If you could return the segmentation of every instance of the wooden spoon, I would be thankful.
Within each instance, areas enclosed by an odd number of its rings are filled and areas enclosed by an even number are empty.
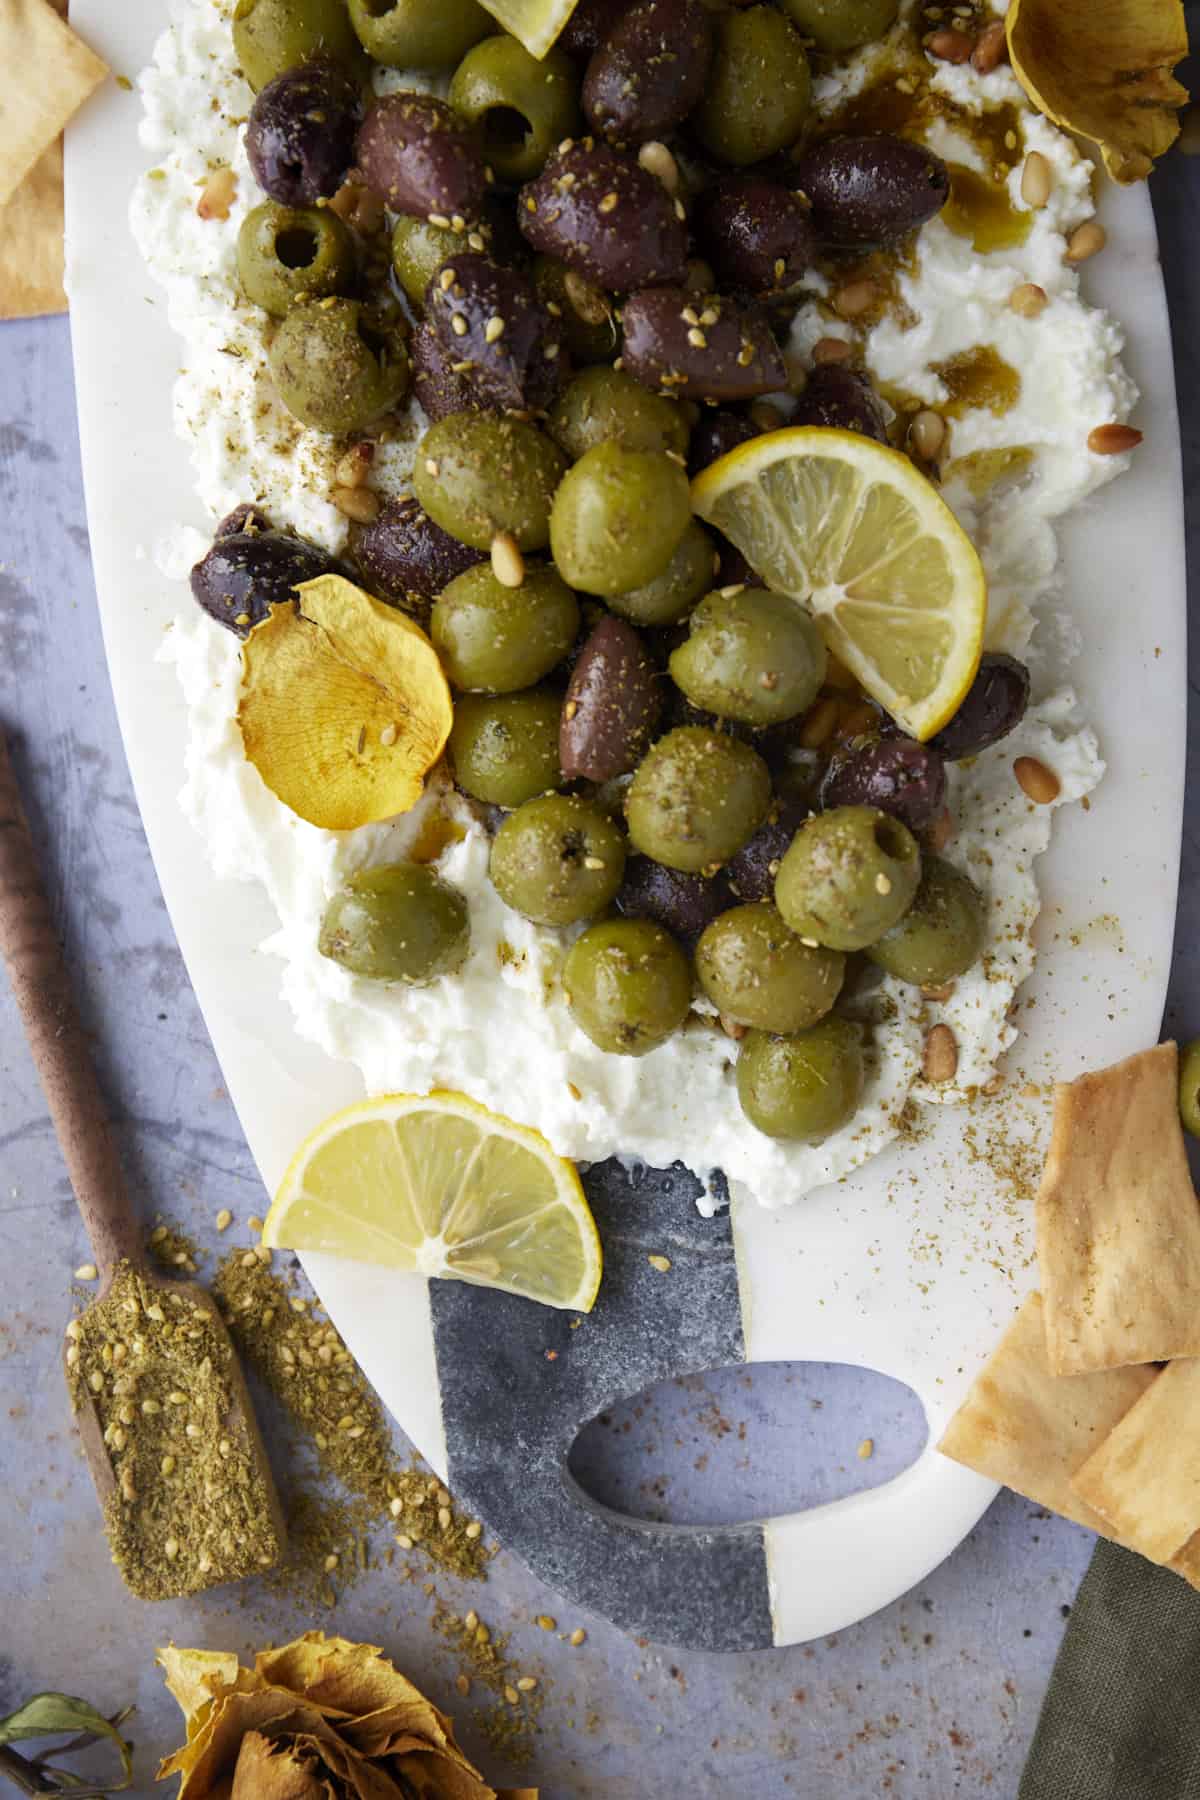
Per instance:
[[[231,1403],[219,1429],[249,1453],[253,1491],[261,1505],[259,1548],[273,1537],[274,1554],[254,1558],[256,1568],[276,1562],[285,1540],[284,1522],[266,1454],[237,1358],[214,1301],[200,1285],[161,1277],[147,1262],[138,1221],[124,1179],[53,923],[4,736],[0,730],[0,946],[59,1143],[100,1274],[101,1290],[80,1319],[81,1327],[110,1292],[116,1271],[124,1264],[133,1268],[146,1288],[181,1297],[207,1315],[219,1337],[217,1349]],[[211,1567],[198,1573],[194,1559],[180,1558],[177,1583],[157,1572],[152,1591],[138,1581],[138,1569],[122,1562],[122,1572],[133,1591],[157,1599],[216,1585],[247,1572],[246,1556],[235,1547],[224,1560],[215,1554]],[[77,1413],[81,1441],[107,1522],[119,1504],[117,1482],[98,1410],[85,1391]],[[178,1344],[170,1368],[171,1386],[178,1385]],[[143,1364],[141,1374],[148,1386],[154,1382],[154,1369]]]

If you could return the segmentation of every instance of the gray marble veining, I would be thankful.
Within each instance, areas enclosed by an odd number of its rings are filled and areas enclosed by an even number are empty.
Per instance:
[[[1062,1627],[1092,1543],[1088,1535],[1005,1493],[955,1555],[912,1593],[854,1629],[804,1647],[730,1657],[663,1652],[567,1608],[504,1553],[485,1588],[460,1591],[440,1576],[433,1597],[396,1567],[378,1567],[343,1596],[333,1616],[341,1632],[383,1644],[463,1725],[464,1741],[496,1779],[505,1773],[475,1727],[476,1693],[463,1701],[454,1691],[455,1664],[429,1626],[435,1601],[469,1607],[512,1636],[513,1654],[544,1683],[545,1703],[530,1771],[548,1800],[654,1800],[667,1795],[765,1800],[1013,1794]],[[211,1243],[213,1215],[225,1205],[243,1222],[264,1200],[184,973],[141,832],[108,688],[91,584],[65,320],[0,325],[0,723],[17,738],[17,763],[132,1183],[147,1213],[159,1207]],[[109,1710],[136,1699],[137,1793],[150,1792],[154,1758],[176,1742],[176,1713],[152,1666],[153,1647],[170,1639],[243,1650],[318,1623],[286,1597],[253,1586],[151,1610],[128,1598],[109,1563],[86,1474],[71,1434],[57,1360],[70,1276],[86,1247],[8,993],[0,986],[0,1510],[0,1716],[30,1692],[51,1687],[81,1692]],[[892,1382],[814,1367],[693,1378],[605,1416],[576,1452],[575,1468],[592,1492],[642,1516],[730,1522],[828,1497],[897,1472],[920,1447],[920,1409]],[[1191,521],[1193,593],[1200,565],[1200,160],[1171,156],[1153,184],[1173,317]],[[1200,732],[1193,726],[1179,921],[1166,1028],[1188,1036],[1200,1031]],[[272,1433],[273,1453],[289,1468],[284,1433]],[[855,1448],[870,1435],[877,1455],[864,1465]],[[561,1641],[578,1624],[588,1632],[581,1647]],[[537,1628],[541,1613],[558,1618],[559,1634]]]

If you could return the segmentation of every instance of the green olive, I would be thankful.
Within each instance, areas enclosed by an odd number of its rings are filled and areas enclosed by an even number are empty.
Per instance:
[[[563,927],[605,911],[621,885],[626,859],[624,839],[617,825],[597,806],[576,795],[545,794],[522,805],[504,821],[491,847],[490,874],[494,887],[507,904],[538,924]]]
[[[804,37],[814,41],[818,49],[826,53],[841,54],[879,39],[888,31],[898,16],[899,0],[776,0]]]
[[[592,282],[563,263],[546,256],[537,256],[532,267],[532,275],[540,300],[554,316],[560,318],[567,348],[573,361],[581,365],[610,362],[620,349],[621,332],[613,299]]]
[[[696,520],[692,518],[665,569],[650,582],[622,594],[608,596],[608,608],[640,626],[649,627],[673,624],[685,616],[698,599],[708,590],[720,563],[714,543]]]
[[[347,878],[325,907],[318,940],[319,952],[357,975],[376,980],[421,985],[457,970],[466,958],[470,941],[469,911],[465,897],[428,867],[408,862],[359,870]]]
[[[418,501],[435,523],[470,547],[486,551],[498,533],[510,532],[523,551],[539,550],[549,542],[551,503],[566,466],[560,450],[530,422],[477,412],[462,412],[444,417],[431,426],[418,449],[412,473],[412,485]]]
[[[458,61],[470,47],[495,29],[495,20],[474,0],[439,0],[432,7],[427,0],[348,0],[350,22],[359,40],[374,61],[391,67],[427,70],[445,69]]]
[[[782,860],[775,882],[775,900],[785,920],[799,936],[840,951],[854,951],[874,943],[904,915],[916,894],[922,862],[916,841],[905,825],[891,815],[866,806],[844,806],[814,816],[802,824]]]
[[[784,922],[774,904],[757,902],[730,908],[710,923],[700,938],[695,955],[697,976],[705,993],[725,1018],[769,1032],[792,1033],[813,1025],[831,1010],[844,980],[845,957],[835,950],[805,946]]]
[[[1194,1039],[1182,1047],[1179,1054],[1179,1104],[1181,1120],[1184,1127],[1192,1136],[1200,1138],[1200,1039]]]
[[[599,443],[612,442],[632,451],[686,453],[689,435],[687,422],[679,404],[652,392],[624,372],[601,365],[584,369],[569,382],[551,408],[546,421],[547,431],[574,462]]]
[[[458,785],[470,796],[485,803],[512,809],[558,785],[561,780],[558,743],[562,696],[549,688],[539,687],[512,694],[493,696],[463,695],[456,702],[448,749]]]
[[[282,321],[270,346],[269,361],[276,389],[286,408],[305,424],[327,433],[344,434],[361,428],[397,406],[409,387],[409,363],[400,327],[377,328],[362,302],[340,298],[297,303]]]
[[[500,694],[527,688],[543,678],[562,660],[578,635],[580,616],[576,598],[551,566],[527,567],[522,585],[514,589],[499,582],[488,563],[481,563],[454,579],[442,591],[432,608],[431,635],[448,677],[461,690]]]
[[[569,952],[563,969],[563,984],[571,1014],[585,1034],[604,1051],[638,1057],[662,1044],[682,1024],[690,1009],[692,985],[686,954],[662,927],[648,920],[623,918],[600,922],[581,934]]]
[[[928,854],[923,858],[922,877],[913,902],[899,923],[866,950],[870,960],[900,979],[919,986],[939,986],[964,974],[979,959],[985,935],[985,908],[983,898],[971,880],[941,858]]]
[[[698,874],[726,862],[746,843],[766,818],[772,800],[769,768],[755,750],[733,738],[702,727],[684,726],[671,731],[654,744],[636,771],[626,796],[626,815],[633,848],[670,868]]]
[[[242,71],[253,90],[257,91],[280,74],[319,55],[331,59],[351,75],[365,80],[368,65],[364,52],[353,31],[344,0],[237,0],[233,16],[233,43]]]
[[[603,442],[590,449],[567,471],[556,492],[550,519],[550,540],[554,561],[569,585],[595,595],[617,595],[651,581],[666,568],[691,518],[689,488],[684,470],[665,453],[628,450],[616,443]]]
[[[700,141],[718,161],[740,167],[759,162],[794,144],[809,117],[811,90],[809,64],[800,35],[773,5],[760,4],[719,13],[714,19],[716,51],[705,94],[691,118]]]
[[[448,95],[450,104],[478,130],[486,159],[500,180],[512,183],[528,181],[537,175],[560,140],[575,135],[580,125],[578,74],[570,58],[562,49],[551,48],[539,62],[515,37],[504,34],[484,38],[465,54],[453,76]]]
[[[401,286],[414,307],[421,308],[429,282],[440,267],[450,258],[463,251],[463,237],[451,228],[432,225],[428,219],[408,214],[399,214],[394,227],[391,244],[392,263]]]
[[[240,282],[249,300],[276,317],[284,317],[297,301],[313,300],[345,292],[352,284],[357,268],[352,236],[339,217],[328,208],[290,208],[268,201],[248,212],[240,228],[237,243],[237,262]]]
[[[676,685],[696,707],[757,727],[782,723],[809,709],[824,679],[827,659],[823,640],[812,618],[797,601],[764,589],[744,588],[709,593],[689,618],[689,637],[670,657],[669,668]]]
[[[742,1110],[753,1125],[770,1137],[799,1142],[820,1142],[849,1123],[859,1106],[866,1077],[861,1032],[855,1024],[831,1015],[796,1035],[778,1036],[751,1030],[741,1043],[736,1072],[737,1091]]]

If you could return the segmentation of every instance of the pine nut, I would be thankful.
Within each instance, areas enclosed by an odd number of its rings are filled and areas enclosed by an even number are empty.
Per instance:
[[[853,346],[844,339],[833,337],[823,337],[814,344],[811,353],[814,366],[823,366],[829,364],[844,362],[850,358],[853,352]]]
[[[513,535],[508,532],[500,532],[493,538],[490,551],[492,571],[497,581],[507,588],[519,588],[523,583],[525,576],[525,565],[521,552]]]
[[[977,73],[986,75],[992,72],[1008,58],[1007,40],[1004,21],[998,19],[989,24],[980,35],[971,54],[971,64]]]
[[[941,1085],[953,1079],[957,1071],[958,1049],[956,1038],[950,1027],[942,1022],[930,1028],[925,1040],[922,1059],[922,1072],[926,1080],[934,1084]]]
[[[379,496],[374,490],[360,486],[338,486],[333,489],[331,496],[332,504],[342,515],[358,523],[371,524],[377,519],[381,508]]]
[[[1040,805],[1048,804],[1057,798],[1061,790],[1061,783],[1056,773],[1035,757],[1022,756],[1015,759],[1013,766],[1015,776],[1022,790],[1031,801]]]
[[[655,139],[642,144],[638,154],[638,162],[643,169],[655,177],[673,194],[677,191],[679,183],[679,172],[676,160],[667,146]]]
[[[944,445],[946,437],[946,423],[941,415],[931,410],[925,409],[915,415],[909,427],[910,444],[924,460],[931,462],[937,457]]]
[[[831,736],[837,723],[840,704],[830,696],[817,700],[805,716],[800,733],[800,743],[805,750],[816,750],[822,748]]]
[[[925,46],[930,55],[939,60],[954,64],[962,64],[970,59],[974,47],[971,38],[958,30],[948,28],[934,32],[927,41]]]
[[[877,288],[872,280],[864,278],[847,284],[834,294],[832,303],[835,311],[843,318],[854,318],[866,313],[875,304],[877,297]]]
[[[1081,263],[1103,250],[1107,242],[1106,230],[1096,220],[1089,220],[1077,227],[1068,241],[1065,253],[1065,261],[1074,264]]]
[[[1023,165],[1020,187],[1021,198],[1029,208],[1038,209],[1046,204],[1052,191],[1053,175],[1051,165],[1044,155],[1036,151],[1029,151]]]
[[[369,441],[361,440],[353,445],[338,462],[334,476],[335,486],[357,488],[362,486],[365,482],[375,456],[375,445]]]
[[[1124,453],[1133,449],[1143,441],[1143,432],[1120,422],[1111,422],[1095,428],[1090,432],[1087,441],[1088,449],[1096,454],[1107,455]]]
[[[1037,317],[1045,308],[1048,303],[1048,297],[1044,289],[1035,283],[1022,283],[1013,289],[1008,302],[1010,309],[1022,317],[1029,318]]]
[[[222,166],[211,173],[205,183],[196,208],[197,215],[203,220],[216,219],[222,221],[228,221],[233,200],[237,191],[237,177],[233,169],[227,166]]]

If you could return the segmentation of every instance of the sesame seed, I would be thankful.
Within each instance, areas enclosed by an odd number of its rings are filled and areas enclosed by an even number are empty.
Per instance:
[[[800,939],[801,944],[810,949],[816,949],[820,947],[818,941],[814,938],[802,936]]]
[[[447,292],[453,285],[457,277],[455,269],[447,267],[442,270],[438,276],[439,286],[443,292]]]
[[[452,363],[451,368],[452,372],[459,374],[467,374],[474,368],[474,364],[472,360],[468,359]]]
[[[451,218],[451,229],[457,233],[461,234],[466,231],[466,223],[465,219],[462,215],[455,213]]]
[[[175,1456],[171,1454],[167,1454],[162,1457],[160,1464],[160,1470],[163,1476],[168,1477],[173,1474],[177,1466]]]
[[[323,1566],[325,1573],[331,1573],[339,1566],[340,1558],[338,1552],[331,1552],[325,1557]]]
[[[699,323],[704,326],[711,326],[717,323],[720,317],[720,308],[707,304],[700,315]]]
[[[231,1441],[228,1437],[222,1437],[218,1443],[218,1453],[224,1458],[230,1457],[233,1447]]]
[[[451,320],[451,327],[454,334],[460,337],[466,335],[468,330],[468,326],[467,321],[464,315],[460,313],[453,313]]]
[[[775,259],[773,266],[773,274],[776,281],[781,281],[786,273],[786,260],[780,257]]]
[[[432,225],[441,229],[450,229],[450,221],[449,217],[443,214],[431,212],[428,216],[428,222]]]
[[[708,341],[703,331],[697,327],[691,327],[687,334],[687,339],[690,345],[699,349],[707,348]]]
[[[584,868],[591,871],[598,871],[604,869],[606,866],[604,859],[592,855],[584,856],[583,863]]]
[[[743,367],[748,367],[754,358],[754,353],[751,345],[745,343],[740,350],[736,359],[738,366]]]
[[[478,231],[472,231],[468,233],[467,240],[468,246],[473,250],[477,252],[482,252],[485,248],[485,239]]]
[[[446,1507],[440,1507],[437,1516],[440,1528],[444,1531],[449,1529],[452,1521],[452,1515],[450,1509]]]
[[[560,345],[557,343],[550,343],[544,347],[544,356],[546,360],[552,361],[558,358],[560,351]]]
[[[477,1540],[480,1536],[482,1532],[482,1524],[478,1521],[471,1521],[466,1525],[464,1534],[467,1539],[473,1541]]]
[[[215,1220],[215,1227],[218,1233],[224,1232],[233,1221],[233,1215],[230,1209],[224,1208],[217,1212]]]
[[[686,221],[687,216],[686,209],[681,200],[677,199],[674,202],[674,209],[677,219],[681,222]]]
[[[478,1614],[472,1609],[466,1615],[464,1621],[465,1629],[470,1632],[474,1632],[479,1624]]]
[[[577,1647],[583,1644],[586,1640],[586,1631],[581,1627],[575,1629],[570,1635],[568,1640],[571,1646]]]
[[[537,1617],[536,1622],[540,1628],[546,1631],[553,1631],[556,1627],[556,1621],[552,1616],[543,1614]]]
[[[700,321],[699,316],[696,311],[691,305],[687,305],[681,311],[680,317],[684,323],[694,326],[699,325]]]
[[[669,1271],[671,1267],[670,1259],[660,1254],[650,1254],[647,1258],[649,1265],[661,1274]]]
[[[603,214],[610,214],[618,204],[618,196],[616,192],[610,191],[598,202],[598,210]]]
[[[342,1431],[348,1431],[353,1428],[355,1421],[353,1415],[347,1413],[339,1418],[338,1423],[338,1429]]]
[[[519,1704],[520,1697],[516,1687],[510,1684],[506,1684],[503,1691],[505,1700],[511,1705],[515,1705]]]
[[[189,1422],[185,1428],[185,1435],[193,1439],[200,1438],[203,1434],[201,1426],[194,1422]]]
[[[88,1262],[81,1265],[74,1271],[74,1278],[80,1281],[89,1282],[98,1279],[98,1270],[96,1264]]]
[[[432,477],[437,478],[440,473],[440,467],[437,461],[432,458],[427,458],[424,465],[427,473]]]
[[[89,1385],[94,1392],[98,1393],[102,1391],[104,1386],[104,1378],[102,1373],[98,1370],[93,1370],[89,1377]]]
[[[505,329],[505,321],[500,315],[493,315],[489,319],[485,328],[485,341],[490,344],[497,341],[503,336]]]
[[[525,204],[527,211],[532,214],[536,214],[538,209],[536,200],[532,197],[527,197]]]
[[[881,870],[876,876],[874,883],[876,892],[882,896],[890,894],[893,885],[889,877]]]
[[[168,1403],[172,1405],[186,1405],[188,1402],[188,1396],[184,1391],[176,1389],[169,1392],[167,1396]]]
[[[397,1546],[403,1549],[410,1549],[414,1547],[414,1539],[407,1534],[397,1534],[396,1541]]]
[[[394,722],[389,722],[382,727],[380,733],[380,744],[386,747],[390,747],[395,744],[398,734],[398,728]]]
[[[73,1344],[67,1346],[65,1356],[65,1360],[67,1368],[74,1367],[78,1363],[79,1353],[77,1346]]]

